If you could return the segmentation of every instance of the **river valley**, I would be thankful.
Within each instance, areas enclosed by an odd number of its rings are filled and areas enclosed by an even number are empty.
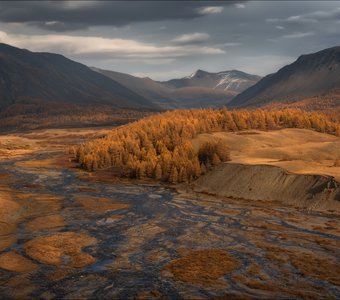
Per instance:
[[[0,172],[0,299],[94,299],[334,299],[340,298],[339,258],[340,254],[339,214],[335,211],[321,212],[310,212],[291,206],[283,206],[278,203],[216,197],[193,192],[182,187],[182,193],[170,186],[123,182],[98,178],[77,169],[64,151],[68,146],[104,134],[108,128],[96,129],[40,130],[1,137]]]

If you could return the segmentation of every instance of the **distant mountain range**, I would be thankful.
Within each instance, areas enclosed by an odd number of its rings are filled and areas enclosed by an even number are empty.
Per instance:
[[[182,78],[161,82],[153,80],[149,78],[141,78],[126,74],[112,71],[103,70],[96,68],[92,69],[116,81],[153,102],[161,107],[167,108],[215,107],[220,107],[226,104],[236,95],[259,81],[262,77],[255,75],[251,75],[240,71],[234,70],[215,73],[210,73],[202,70],[198,70],[189,76]]]
[[[235,93],[239,93],[243,91],[258,82],[262,78],[256,75],[252,75],[236,70],[226,71],[215,73],[210,73],[202,70],[198,70],[189,76],[179,79],[172,79],[163,83],[168,86],[173,88],[196,87],[203,87],[226,91]]]
[[[331,106],[340,106],[340,46],[329,48],[315,53],[301,56],[293,63],[282,68],[278,72],[266,76],[257,83],[235,97],[228,105],[231,107],[260,107],[272,105],[277,105],[278,103],[293,104],[303,101],[309,103],[310,108],[326,106],[319,102],[323,102],[327,97],[327,101],[331,101]]]
[[[240,84],[236,89],[231,82],[229,87],[217,86],[225,76],[200,71],[188,81],[180,87],[172,86],[171,81],[162,83],[146,78],[140,78],[121,73],[90,68],[84,65],[71,60],[61,55],[52,53],[34,52],[0,43],[0,112],[11,106],[15,105],[15,111],[24,101],[25,105],[31,101],[35,103],[35,107],[41,107],[52,103],[84,105],[107,105],[117,108],[149,109],[156,110],[178,108],[203,107],[214,107],[221,106],[231,100],[238,92],[246,87],[244,80],[246,80],[247,74],[240,72]],[[237,80],[236,71],[232,71],[230,82]],[[205,80],[202,76],[202,72],[205,74]],[[213,83],[211,77],[214,77],[215,83]],[[252,81],[248,84],[256,83]]]
[[[232,108],[255,107],[288,107],[292,104],[303,109],[319,109],[340,106],[340,47],[329,48],[313,54],[302,55],[293,63],[282,68],[276,73],[268,75],[263,78],[235,70],[214,73],[198,70],[189,76],[161,82],[146,78],[140,78],[127,74],[95,68],[90,68],[58,54],[28,51],[0,43],[0,115],[11,114],[16,111],[35,110],[45,106],[80,105],[101,106],[105,105],[114,108],[131,108],[141,110],[157,110],[179,108],[218,107],[226,105]],[[20,110],[25,105],[25,110]],[[30,102],[35,105],[29,106]]]

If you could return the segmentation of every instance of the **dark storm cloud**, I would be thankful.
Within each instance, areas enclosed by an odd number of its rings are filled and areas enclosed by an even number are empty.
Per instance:
[[[43,51],[60,53],[70,58],[91,66],[162,80],[189,75],[197,69],[201,69],[213,72],[231,69],[237,69],[254,74],[265,75],[275,71],[284,65],[292,62],[300,55],[339,45],[340,37],[340,2],[332,1],[212,1],[129,1],[121,2],[99,1],[44,1],[4,2],[0,0],[0,42],[35,51]]]
[[[79,29],[83,29],[92,26],[105,25],[122,26],[138,22],[144,22],[166,20],[192,19],[201,17],[205,15],[222,12],[224,6],[233,5],[243,1],[5,1],[0,3],[0,21],[6,23],[26,23],[35,25],[46,30],[57,31],[63,31]]]

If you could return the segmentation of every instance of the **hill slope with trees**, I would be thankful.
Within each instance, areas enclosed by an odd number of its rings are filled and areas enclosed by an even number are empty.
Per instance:
[[[307,128],[340,136],[340,124],[329,120],[326,115],[314,112],[306,112],[288,109],[281,111],[247,110],[229,111],[225,108],[218,110],[207,109],[193,110],[177,110],[151,116],[130,124],[113,129],[111,133],[101,139],[88,142],[72,149],[76,159],[84,169],[92,171],[103,169],[111,169],[113,175],[124,177],[143,179],[148,178],[174,183],[181,182],[189,182],[197,178],[211,167],[229,159],[229,152],[228,145],[221,140],[210,141],[201,145],[197,152],[194,148],[191,140],[199,134],[223,131],[240,131],[249,129],[270,130],[284,128]]]

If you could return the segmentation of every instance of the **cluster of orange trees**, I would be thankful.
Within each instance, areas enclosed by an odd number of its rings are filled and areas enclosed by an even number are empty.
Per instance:
[[[250,129],[267,130],[286,128],[305,128],[332,134],[340,135],[340,125],[327,119],[324,115],[313,112],[305,112],[298,110],[269,111],[259,110],[247,110],[229,111],[225,108],[216,110],[210,109],[176,110],[153,115],[130,124],[114,128],[111,133],[100,139],[83,143],[72,150],[77,160],[83,168],[91,171],[99,169],[109,169],[118,176],[142,179],[149,178],[170,182],[189,182],[199,176],[212,166],[229,159],[228,146],[221,141],[209,142],[202,145],[196,152],[190,140],[199,134],[223,131],[238,131]]]

